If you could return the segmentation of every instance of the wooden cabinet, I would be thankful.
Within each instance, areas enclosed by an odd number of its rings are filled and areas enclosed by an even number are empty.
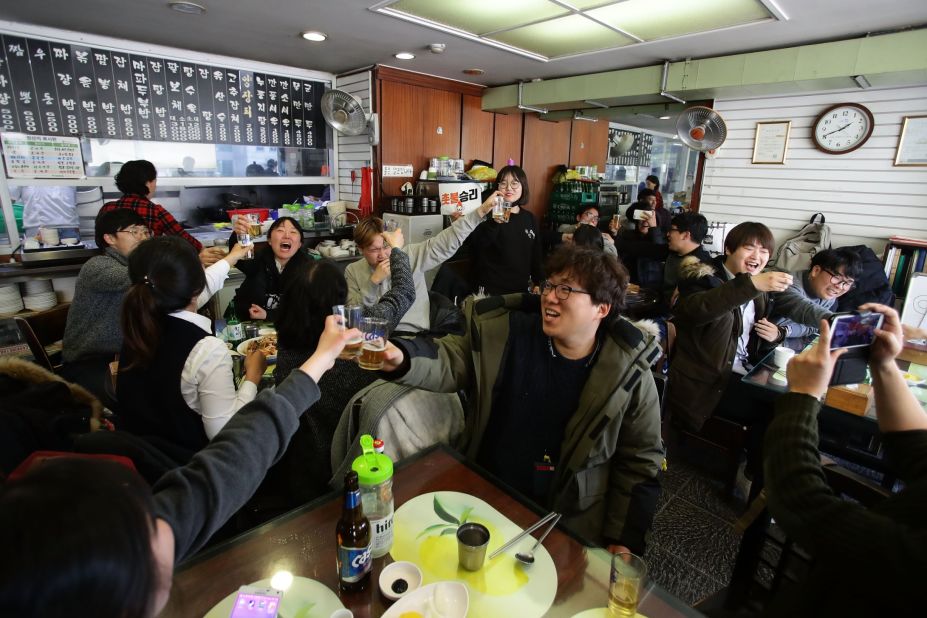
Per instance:
[[[604,120],[594,122],[574,120],[572,124],[572,129],[570,141],[569,167],[574,167],[578,165],[585,166],[597,165],[600,172],[605,172],[606,159],[608,143],[608,122]]]
[[[462,100],[461,149],[460,157],[464,159],[465,165],[469,168],[473,161],[478,159],[489,163],[493,162],[493,151],[495,114],[491,112],[484,112],[481,108],[481,96],[463,95]]]
[[[553,186],[552,177],[556,167],[569,161],[571,121],[555,122],[541,121],[534,113],[524,116],[524,136],[523,145],[524,157],[522,166],[528,178],[530,190],[530,198],[527,208],[538,218],[539,224],[543,225],[543,218],[547,211]]]
[[[495,126],[493,138],[493,151],[492,160],[494,169],[498,170],[506,165],[508,159],[512,159],[517,163],[522,162],[522,143],[524,115],[520,114],[507,115],[503,114],[495,114]]]

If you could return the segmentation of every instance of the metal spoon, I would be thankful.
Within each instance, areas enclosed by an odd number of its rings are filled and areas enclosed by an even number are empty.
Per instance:
[[[546,530],[538,539],[532,548],[527,552],[517,552],[515,556],[517,560],[526,565],[531,565],[535,562],[534,552],[548,535],[556,526],[561,516],[559,513],[552,521]]]

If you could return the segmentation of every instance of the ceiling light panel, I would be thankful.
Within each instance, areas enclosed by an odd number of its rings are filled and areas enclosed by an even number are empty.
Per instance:
[[[662,39],[762,21],[774,18],[758,0],[700,0],[696,3],[689,0],[627,0],[588,11],[589,15],[608,24],[646,40]]]
[[[495,34],[487,38],[537,53],[551,58],[625,46],[635,41],[580,15],[576,14]]]
[[[425,0],[400,0],[389,5],[390,9],[400,11],[459,29],[477,35],[516,27],[542,20],[568,14],[569,10],[547,0],[507,0],[491,7],[490,11],[478,3]]]

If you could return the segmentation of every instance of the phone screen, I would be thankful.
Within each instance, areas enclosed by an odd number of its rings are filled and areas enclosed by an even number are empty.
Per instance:
[[[276,618],[280,599],[279,594],[274,591],[249,589],[239,590],[230,618]]]
[[[882,314],[874,313],[839,315],[835,317],[831,325],[831,349],[868,346],[874,341],[875,332],[881,325],[883,318]]]

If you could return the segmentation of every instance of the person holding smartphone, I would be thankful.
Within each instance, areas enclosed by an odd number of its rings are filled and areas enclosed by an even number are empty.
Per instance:
[[[846,349],[832,349],[832,331],[826,320],[820,322],[820,339],[816,345],[793,358],[786,369],[790,392],[776,400],[776,416],[769,426],[764,441],[766,489],[770,511],[785,532],[816,558],[807,580],[774,600],[772,615],[805,616],[838,615],[908,615],[923,604],[923,576],[927,568],[927,417],[895,362],[903,346],[903,332],[897,312],[882,304],[865,304],[859,309],[880,314],[885,317],[869,348],[869,363],[875,400],[875,408],[885,454],[905,486],[903,490],[870,508],[842,499],[825,483],[818,446],[818,414],[836,364]],[[845,585],[853,580],[861,583],[848,593]]]

